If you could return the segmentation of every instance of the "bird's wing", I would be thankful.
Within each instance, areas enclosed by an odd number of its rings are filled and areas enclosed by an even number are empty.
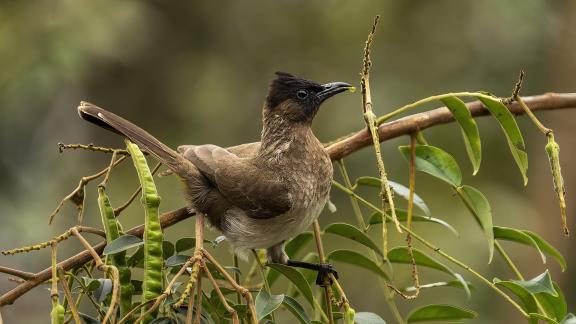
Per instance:
[[[195,164],[202,174],[206,176],[218,191],[235,206],[245,211],[248,216],[254,218],[271,218],[287,212],[291,207],[291,198],[286,186],[275,173],[257,167],[251,163],[250,159],[242,158],[226,149],[213,145],[201,145],[190,147],[184,152],[184,156]]]

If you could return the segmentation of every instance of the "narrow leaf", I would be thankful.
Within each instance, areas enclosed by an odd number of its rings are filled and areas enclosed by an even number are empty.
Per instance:
[[[499,123],[505,134],[512,154],[524,180],[524,185],[527,185],[528,180],[527,176],[528,160],[524,141],[520,130],[513,115],[504,104],[502,104],[498,98],[491,99],[484,97],[477,97],[486,107]]]
[[[463,136],[467,153],[474,169],[473,175],[477,173],[479,169],[481,161],[481,143],[478,128],[476,123],[470,112],[463,101],[456,97],[451,97],[443,98],[442,101],[450,111],[460,126]]]
[[[256,297],[255,301],[255,305],[258,322],[271,313],[275,310],[281,305],[285,295],[270,295],[263,287]]]
[[[386,322],[378,315],[374,313],[368,312],[357,312],[359,313],[355,313],[354,320],[355,323],[360,324],[386,324]]]
[[[493,229],[495,239],[498,239],[512,241],[533,247],[538,251],[541,257],[543,263],[546,263],[546,256],[532,237],[523,232],[523,231],[511,228],[505,227],[494,226]]]
[[[356,179],[355,186],[361,185],[374,187],[381,188],[381,180],[378,178],[366,176],[363,176]],[[388,182],[390,186],[394,193],[408,201],[409,197],[409,189],[403,185],[389,180]],[[415,193],[414,196],[414,205],[418,207],[425,215],[430,216],[431,213],[428,207],[422,199],[422,198]]]
[[[360,230],[354,226],[346,223],[332,223],[327,226],[324,230],[325,233],[329,233],[341,236],[357,242],[371,249],[381,255],[383,255],[380,249],[367,235]]]
[[[293,268],[285,265],[279,264],[269,264],[268,266],[273,270],[278,272],[291,281],[310,304],[314,307],[314,299],[311,287],[304,277],[300,272]]]
[[[438,224],[444,226],[458,237],[460,236],[457,230],[452,226],[448,223],[443,220],[437,218],[419,215],[412,215],[412,221],[417,222],[429,222]],[[370,216],[369,221],[369,225],[382,224],[382,213],[375,212]],[[407,221],[407,211],[399,209],[396,210],[397,219],[401,222]]]
[[[460,169],[456,161],[451,155],[439,148],[428,145],[416,145],[416,157],[415,164],[416,170],[427,173],[452,185],[453,186],[460,186],[462,179]],[[410,146],[401,146],[398,148],[408,162],[410,159]]]
[[[413,252],[415,261],[417,265],[431,268],[439,270],[447,273],[453,275],[454,273],[451,269],[427,255],[423,252],[417,249],[413,248]],[[411,264],[411,259],[409,253],[408,248],[404,247],[397,247],[392,249],[388,253],[388,260],[393,263]]]
[[[542,251],[543,251],[547,254],[552,256],[559,264],[561,267],[562,271],[565,271],[567,269],[567,265],[566,261],[560,252],[535,233],[525,230],[523,230],[523,232],[531,237],[538,245]]]
[[[565,298],[561,290],[557,284],[553,282],[553,288],[558,294],[558,296],[554,296],[548,293],[544,292],[535,294],[535,296],[538,301],[542,306],[547,314],[551,314],[557,321],[561,321],[566,315],[567,311],[567,306]]]
[[[177,255],[170,256],[165,262],[165,267],[171,268],[169,267],[174,267],[183,265],[189,258],[190,260],[190,256],[185,255],[181,255],[177,254]]]
[[[538,308],[534,297],[527,289],[513,281],[502,281],[497,278],[493,280],[497,286],[504,287],[517,296],[520,300],[522,304],[522,307],[526,312],[531,313],[538,312]]]
[[[489,264],[492,261],[494,249],[494,235],[491,210],[490,204],[484,195],[478,190],[473,187],[465,185],[456,189],[459,196],[482,228],[489,247]]]
[[[364,268],[373,272],[377,274],[386,280],[390,280],[387,275],[375,262],[363,255],[357,252],[349,250],[336,250],[327,255],[327,259],[346,263],[358,266]]]
[[[528,291],[533,294],[540,293],[546,293],[556,297],[558,296],[558,292],[557,292],[554,287],[549,273],[547,269],[545,272],[532,279],[527,281],[514,280],[512,281],[523,287]]]
[[[441,322],[459,322],[466,319],[472,319],[477,317],[477,313],[466,309],[450,305],[434,304],[430,305],[424,306],[412,311],[407,318],[407,323],[426,322],[432,321]]]
[[[285,294],[282,304],[297,318],[300,323],[305,324],[311,324],[311,320],[310,319],[306,313],[303,307],[299,304],[297,300]]]
[[[103,254],[106,255],[111,254],[115,254],[120,252],[125,251],[131,248],[143,245],[144,243],[141,238],[131,235],[123,235],[114,240],[108,244],[104,249]]]
[[[397,195],[405,199],[405,200],[409,200],[409,188],[408,188],[401,184],[392,181],[388,181],[391,188]],[[414,193],[413,201],[414,205],[418,207],[425,215],[429,216],[432,214],[431,213],[428,207],[421,197]]]
[[[177,240],[175,245],[176,253],[177,253],[189,250],[195,248],[196,243],[196,239],[193,237],[185,237]],[[215,242],[205,239],[204,238],[204,243],[212,244]]]

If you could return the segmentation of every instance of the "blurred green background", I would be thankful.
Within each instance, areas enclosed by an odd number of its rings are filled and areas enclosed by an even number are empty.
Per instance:
[[[420,1],[145,1],[90,1],[57,0],[53,1],[0,1],[0,203],[1,209],[0,248],[7,249],[46,240],[75,224],[75,209],[68,204],[50,227],[46,220],[58,201],[74,188],[81,176],[91,174],[107,165],[109,156],[88,152],[58,153],[57,143],[87,143],[120,148],[121,138],[79,120],[75,108],[84,99],[113,111],[138,124],[169,145],[211,143],[223,146],[259,140],[260,108],[274,71],[285,71],[321,82],[342,81],[358,84],[363,44],[375,14],[382,15],[373,50],[372,88],[376,112],[380,114],[420,98],[450,91],[485,90],[504,97],[509,94],[520,68],[527,72],[523,95],[575,91],[576,59],[576,2],[535,0]],[[576,303],[575,264],[574,238],[562,238],[559,213],[544,149],[545,140],[523,116],[518,121],[524,132],[530,157],[529,184],[525,189],[498,125],[489,118],[479,120],[484,156],[480,173],[473,178],[458,128],[452,124],[425,131],[428,141],[449,151],[460,161],[466,183],[481,189],[492,203],[495,225],[534,230],[561,250],[569,261],[569,270],[563,273],[552,259],[544,266],[534,250],[504,242],[528,279],[549,269],[562,287],[572,312]],[[513,278],[499,256],[487,266],[487,250],[481,231],[447,186],[421,173],[417,177],[417,192],[426,200],[435,216],[451,222],[461,233],[460,239],[433,225],[415,224],[420,233],[489,277]],[[397,300],[404,316],[415,306],[432,302],[462,305],[483,315],[469,323],[513,323],[519,321],[518,313],[493,292],[456,266],[452,266],[477,286],[470,301],[461,290],[446,288],[424,292],[416,301]],[[328,141],[363,127],[360,93],[340,95],[325,105],[314,123],[315,132],[321,141]],[[575,109],[540,114],[544,123],[556,131],[566,183],[569,217],[574,216],[576,137],[574,131]],[[356,311],[372,311],[393,322],[379,288],[363,269],[337,264],[344,287]],[[50,305],[48,285],[37,288],[1,311],[5,323],[47,323]],[[128,163],[114,170],[109,189],[113,205],[121,205],[137,186],[133,170]],[[408,142],[406,137],[383,144],[383,154],[392,180],[407,183],[407,166],[395,147]],[[49,266],[49,250],[10,257],[0,257],[0,264],[35,272]],[[176,178],[158,178],[164,212],[184,205]],[[352,176],[376,175],[372,151],[366,149],[346,159]],[[334,190],[332,199],[339,209],[335,214],[324,213],[320,219],[322,224],[338,221],[355,222],[346,196]],[[95,186],[88,187],[86,223],[99,227]],[[136,202],[122,217],[126,229],[142,222],[143,216]],[[193,235],[192,219],[166,231],[169,239]],[[397,285],[409,285],[409,267],[396,266]],[[450,279],[434,271],[421,269],[423,283]],[[59,251],[61,259],[79,251],[79,243],[67,242]],[[327,251],[349,243],[326,235]],[[215,254],[225,263],[232,258],[224,243]],[[0,275],[1,294],[16,285]],[[394,235],[392,245],[404,245],[403,238]],[[376,192],[365,192],[375,201]],[[282,293],[281,284],[273,292]]]

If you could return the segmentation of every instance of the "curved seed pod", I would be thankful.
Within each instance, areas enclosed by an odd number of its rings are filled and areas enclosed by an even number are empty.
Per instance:
[[[154,299],[161,295],[163,290],[162,284],[163,250],[162,252],[163,236],[159,218],[159,210],[160,198],[157,193],[156,187],[151,173],[146,160],[143,154],[136,145],[126,139],[126,144],[137,171],[142,189],[142,196],[141,201],[144,206],[145,212],[144,251],[144,270],[142,300],[144,302]],[[151,316],[143,321],[147,323],[151,320]],[[146,313],[146,307],[142,307],[142,313]]]

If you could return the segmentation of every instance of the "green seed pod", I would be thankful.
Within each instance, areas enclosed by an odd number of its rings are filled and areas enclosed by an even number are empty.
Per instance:
[[[136,145],[126,140],[127,147],[137,171],[142,189],[142,194],[141,201],[145,209],[144,253],[144,268],[142,301],[145,302],[156,298],[162,294],[163,288],[162,272],[163,264],[163,255],[162,251],[163,237],[159,216],[159,208],[160,198],[157,193],[156,187],[145,157]],[[155,314],[144,319],[144,323],[148,323],[152,319]],[[142,307],[142,313],[146,312],[147,307]]]
[[[60,304],[59,303],[57,298],[54,298],[52,302],[51,319],[51,324],[62,324],[64,323],[65,315],[65,311],[64,307]]]
[[[548,142],[545,148],[547,153],[553,177],[554,189],[558,197],[561,213],[562,222],[563,228],[563,232],[565,236],[569,236],[569,230],[567,224],[567,216],[565,198],[565,191],[563,179],[561,171],[559,156],[560,146],[555,142],[553,134],[551,132],[547,134]]]
[[[348,307],[345,309],[344,318],[344,323],[347,324],[354,324],[355,312],[354,308]]]

